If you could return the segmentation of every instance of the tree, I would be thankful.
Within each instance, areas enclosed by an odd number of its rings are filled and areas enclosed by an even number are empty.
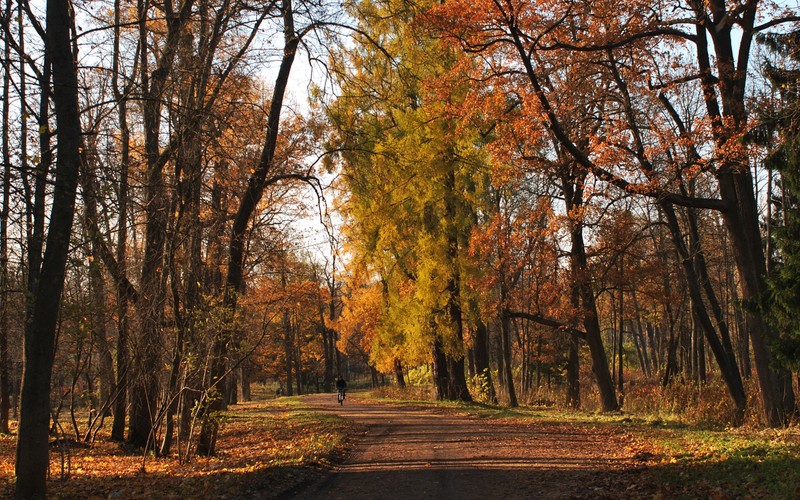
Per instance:
[[[662,203],[721,211],[731,241],[745,301],[757,299],[765,290],[766,262],[761,243],[757,207],[748,155],[741,142],[749,117],[745,102],[748,64],[754,35],[794,18],[768,15],[764,2],[676,2],[662,6],[655,16],[650,3],[627,3],[624,9],[612,2],[570,2],[537,11],[535,4],[488,2],[478,5],[452,1],[442,6],[442,26],[468,50],[494,56],[502,75],[523,74],[530,105],[537,108],[538,123],[551,132],[566,152],[593,176],[627,192],[651,197]],[[556,95],[547,83],[547,77],[568,58],[572,63],[605,67],[608,71],[596,80],[598,95],[615,96],[604,103],[604,126],[591,136],[577,136],[566,126]],[[760,315],[750,314],[750,337],[756,362],[765,418],[771,426],[783,425],[795,402],[787,371],[773,367],[767,345],[775,335]],[[703,93],[704,128],[681,131],[671,104],[672,97],[690,87]],[[708,178],[718,189],[718,197],[704,197],[673,191],[666,179],[700,176]],[[663,106],[661,115],[628,112],[632,104],[659,99]],[[665,151],[675,144],[682,145],[679,157]],[[590,29],[597,19],[603,19],[604,30]],[[506,63],[509,70],[502,74],[501,64]],[[683,18],[683,11],[691,12],[692,16]]]
[[[10,90],[11,76],[11,66],[10,61],[11,45],[7,42],[4,46],[4,58],[6,63],[3,69],[3,91],[2,130],[3,186],[2,191],[3,195],[2,208],[0,212],[0,382],[0,432],[9,433],[10,388],[9,371],[9,353],[8,349],[9,329],[9,273],[8,228],[10,213],[11,166],[10,135],[9,125],[10,119],[11,94]],[[5,31],[10,33],[11,13],[11,3],[7,3],[6,8],[2,15]]]
[[[776,232],[776,238],[779,255],[779,264],[770,279],[769,295],[762,306],[780,333],[771,347],[782,364],[795,371],[800,370],[800,331],[798,327],[798,288],[800,284],[800,245],[800,170],[800,110],[797,90],[800,79],[800,29],[782,34],[765,35],[759,40],[780,60],[775,62],[767,61],[763,70],[780,99],[775,109],[762,117],[762,133],[778,132],[779,146],[773,150],[767,160],[767,167],[780,173],[781,187],[779,206],[782,220]],[[771,205],[776,200],[767,200]]]
[[[275,162],[283,104],[291,70],[302,39],[315,26],[295,27],[295,8],[291,0],[282,0],[279,9],[283,31],[283,53],[273,89],[269,109],[264,140],[259,159],[249,178],[235,214],[229,242],[229,255],[227,275],[223,290],[223,302],[226,312],[232,321],[235,314],[239,295],[242,291],[245,235],[251,219],[258,206],[266,187],[287,180],[299,180],[313,185],[314,178],[308,171],[296,170],[282,171]],[[213,348],[211,374],[212,387],[222,383],[228,371],[228,347],[233,331],[218,332]],[[211,416],[226,406],[223,399],[216,397],[209,402],[197,451],[202,454],[214,454],[218,424]]]
[[[447,114],[448,102],[459,98],[457,91],[439,101],[432,85],[445,68],[457,64],[454,54],[443,49],[428,36],[414,28],[413,20],[424,8],[401,2],[387,6],[365,2],[353,11],[359,23],[355,37],[357,44],[349,53],[338,54],[336,72],[343,94],[331,107],[329,115],[336,128],[331,145],[342,160],[345,183],[351,194],[347,209],[354,222],[350,227],[365,243],[358,251],[371,261],[375,271],[386,283],[390,302],[397,298],[390,308],[409,307],[415,310],[414,315],[396,315],[400,321],[391,328],[415,332],[407,340],[429,347],[433,361],[435,382],[439,397],[446,399],[471,399],[466,386],[464,335],[464,266],[473,218],[469,198],[480,163],[472,147],[478,142],[472,129],[463,140],[457,137],[463,132]],[[413,286],[413,300],[404,293],[408,286]]]
[[[17,484],[15,494],[17,498],[44,498],[46,494],[46,479],[49,462],[50,383],[55,343],[56,323],[64,282],[80,163],[81,127],[78,102],[77,69],[75,65],[76,56],[73,52],[71,34],[74,29],[74,20],[70,13],[69,3],[63,0],[49,0],[47,4],[47,30],[46,49],[52,63],[53,93],[57,130],[56,170],[46,249],[41,262],[41,273],[36,284],[31,317],[25,328],[25,358],[16,466]]]

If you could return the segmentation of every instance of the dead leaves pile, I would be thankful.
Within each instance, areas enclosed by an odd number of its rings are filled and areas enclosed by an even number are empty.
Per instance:
[[[180,463],[177,456],[143,459],[141,453],[131,453],[100,435],[93,446],[51,446],[50,478],[48,485],[48,498],[124,499],[147,498],[217,498],[221,499],[270,498],[319,477],[330,463],[342,455],[351,426],[346,422],[309,413],[298,413],[278,406],[273,402],[244,403],[233,407],[225,418],[218,440],[218,455],[214,457],[195,457],[188,463]],[[9,497],[13,492],[16,435],[0,435],[0,497]]]

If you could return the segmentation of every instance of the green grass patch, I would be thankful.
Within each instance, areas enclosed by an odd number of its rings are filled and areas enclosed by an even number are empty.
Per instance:
[[[366,393],[363,397],[393,404],[429,408],[440,411],[452,411],[488,419],[511,419],[523,422],[568,423],[589,428],[605,427],[630,437],[632,458],[641,457],[647,480],[658,486],[661,497],[672,498],[800,498],[800,427],[796,426],[781,430],[761,429],[751,426],[739,428],[719,428],[702,422],[691,423],[677,416],[663,415],[640,415],[623,412],[596,413],[570,410],[549,406],[525,406],[510,408],[482,403],[436,402],[402,398],[402,394],[394,394],[389,399],[385,393]]]

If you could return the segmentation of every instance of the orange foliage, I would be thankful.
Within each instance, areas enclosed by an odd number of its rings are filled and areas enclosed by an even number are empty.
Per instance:
[[[337,453],[341,453],[350,424],[319,418],[300,420],[287,418],[286,409],[276,402],[262,402],[237,405],[221,428],[218,448],[222,451],[215,457],[198,457],[188,463],[182,463],[174,456],[155,458],[125,452],[119,444],[108,441],[108,436],[101,433],[93,446],[65,443],[67,448],[51,445],[50,478],[48,482],[48,494],[54,498],[83,498],[168,499],[272,496],[319,474],[319,467],[327,465]],[[10,498],[13,490],[15,435],[0,435],[0,497]]]

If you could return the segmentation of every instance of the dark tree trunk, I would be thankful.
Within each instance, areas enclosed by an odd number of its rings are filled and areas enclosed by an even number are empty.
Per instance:
[[[291,0],[282,0],[282,11],[284,34],[284,46],[283,55],[274,87],[272,99],[270,103],[265,140],[258,165],[249,179],[233,222],[229,250],[228,272],[224,292],[224,303],[230,314],[234,316],[243,281],[245,237],[251,216],[256,209],[266,186],[270,181],[266,178],[272,169],[277,143],[281,112],[291,69],[300,41],[294,27],[294,13]],[[214,343],[211,378],[217,384],[222,382],[227,368],[228,340],[226,333],[221,331]],[[198,453],[208,455],[214,454],[218,425],[213,418],[207,418],[202,428]],[[210,417],[213,412],[224,409],[225,403],[223,399],[217,397],[209,403],[206,414]]]
[[[490,402],[496,402],[496,397],[489,361],[489,332],[487,326],[482,320],[478,319],[475,330],[474,351],[475,373],[482,378],[487,387],[487,397]]]
[[[590,274],[585,248],[582,221],[570,219],[570,234],[571,242],[570,261],[573,286],[577,295],[583,316],[583,325],[592,360],[592,369],[598,386],[603,411],[616,411],[619,406],[602,338],[597,312],[596,302],[591,282],[589,278]],[[567,213],[572,213],[583,206],[583,183],[587,173],[582,170],[575,172],[568,172],[562,177]],[[573,165],[573,170],[578,170],[578,165]]]
[[[0,214],[0,433],[9,434],[10,394],[10,379],[8,342],[9,336],[9,290],[8,253],[8,225],[10,210],[11,165],[10,138],[10,112],[11,52],[9,43],[5,43],[4,57],[7,63],[4,70],[3,87],[2,136],[3,184],[2,191],[3,199]],[[12,16],[11,2],[7,2],[3,18],[9,33]]]
[[[660,205],[668,226],[674,246],[681,261],[691,302],[694,318],[701,326],[717,362],[726,385],[737,410],[736,420],[741,422],[746,406],[746,397],[740,373],[731,352],[726,349],[717,334],[709,317],[700,289],[700,280],[696,273],[695,260],[685,246],[673,205],[663,201]]]
[[[447,358],[443,350],[440,339],[436,338],[433,345],[433,371],[434,383],[436,390],[437,399],[441,401],[449,399],[448,390],[449,388]]]
[[[394,371],[396,383],[399,388],[404,389],[406,386],[403,369],[402,362],[397,357],[394,362]]]
[[[241,365],[240,371],[241,387],[242,395],[242,401],[248,402],[252,400],[251,381],[251,363],[246,362]]]
[[[621,284],[619,291],[619,310],[618,314],[619,322],[619,331],[617,353],[618,351],[618,386],[617,388],[620,407],[624,404],[625,391],[624,390],[624,315],[624,291]],[[622,273],[622,257],[620,257],[620,270]]]
[[[445,228],[447,247],[447,257],[450,275],[446,290],[448,303],[446,309],[449,324],[453,330],[455,345],[454,352],[447,352],[449,375],[449,400],[472,401],[467,385],[465,355],[463,333],[463,313],[461,303],[461,281],[459,265],[459,231],[455,224],[457,212],[455,168],[457,162],[450,160],[450,169],[445,177]],[[452,158],[452,150],[447,154]]]
[[[511,343],[511,327],[510,314],[508,309],[504,308],[501,315],[501,340],[502,346],[503,364],[505,372],[506,386],[509,399],[509,406],[513,408],[519,406],[518,402],[513,377]]]
[[[112,85],[118,108],[118,119],[120,131],[120,172],[118,202],[119,206],[116,261],[121,276],[127,276],[128,173],[130,162],[130,133],[127,120],[127,92],[120,88],[119,83],[120,32],[121,0],[115,0],[114,56],[112,80]],[[117,306],[118,322],[117,326],[116,367],[114,416],[111,433],[111,440],[123,441],[127,414],[128,360],[128,296],[125,284],[120,279],[117,283]]]
[[[569,342],[567,368],[567,388],[566,403],[569,408],[576,409],[580,408],[581,403],[580,390],[579,365],[579,355],[580,339],[576,334],[569,335]],[[537,379],[540,377],[537,372]]]
[[[292,368],[293,366],[293,348],[291,324],[288,310],[284,310],[282,314],[282,321],[284,352],[285,361],[284,364],[284,371],[287,395],[292,397],[294,393],[293,386]]]
[[[636,316],[636,330],[635,335],[637,351],[646,378],[650,378],[654,372],[647,349],[647,339],[645,327],[642,322],[637,296],[635,291],[632,291],[632,297],[633,305]]]
[[[41,272],[33,294],[32,315],[25,328],[25,358],[16,463],[16,498],[46,498],[46,479],[49,462],[50,385],[55,349],[55,331],[64,280],[72,226],[80,162],[81,128],[78,100],[77,76],[75,62],[77,58],[72,49],[70,34],[73,23],[69,2],[65,0],[47,0],[47,32],[46,49],[52,63],[54,99],[57,127],[57,159],[46,251],[42,260]]]
[[[717,151],[725,152],[732,143],[739,140],[739,132],[747,128],[748,118],[745,106],[745,92],[750,49],[755,33],[757,3],[748,3],[745,9],[738,13],[737,35],[733,36],[732,25],[722,21],[730,15],[724,3],[714,2],[711,6],[697,1],[692,7],[699,19],[707,19],[709,8],[713,13],[709,23],[698,24],[696,34],[696,56],[707,114],[711,118]],[[753,188],[753,178],[746,158],[724,153],[716,172],[720,195],[726,206],[722,213],[726,228],[730,235],[734,258],[741,281],[744,301],[760,302],[766,290],[766,261],[760,233],[759,212]],[[789,371],[776,365],[768,345],[778,336],[760,314],[748,313],[748,321],[764,415],[768,425],[775,427],[785,425],[795,410],[795,399]],[[709,49],[708,30],[711,30],[713,57]],[[712,68],[712,62],[716,67],[716,72]]]

